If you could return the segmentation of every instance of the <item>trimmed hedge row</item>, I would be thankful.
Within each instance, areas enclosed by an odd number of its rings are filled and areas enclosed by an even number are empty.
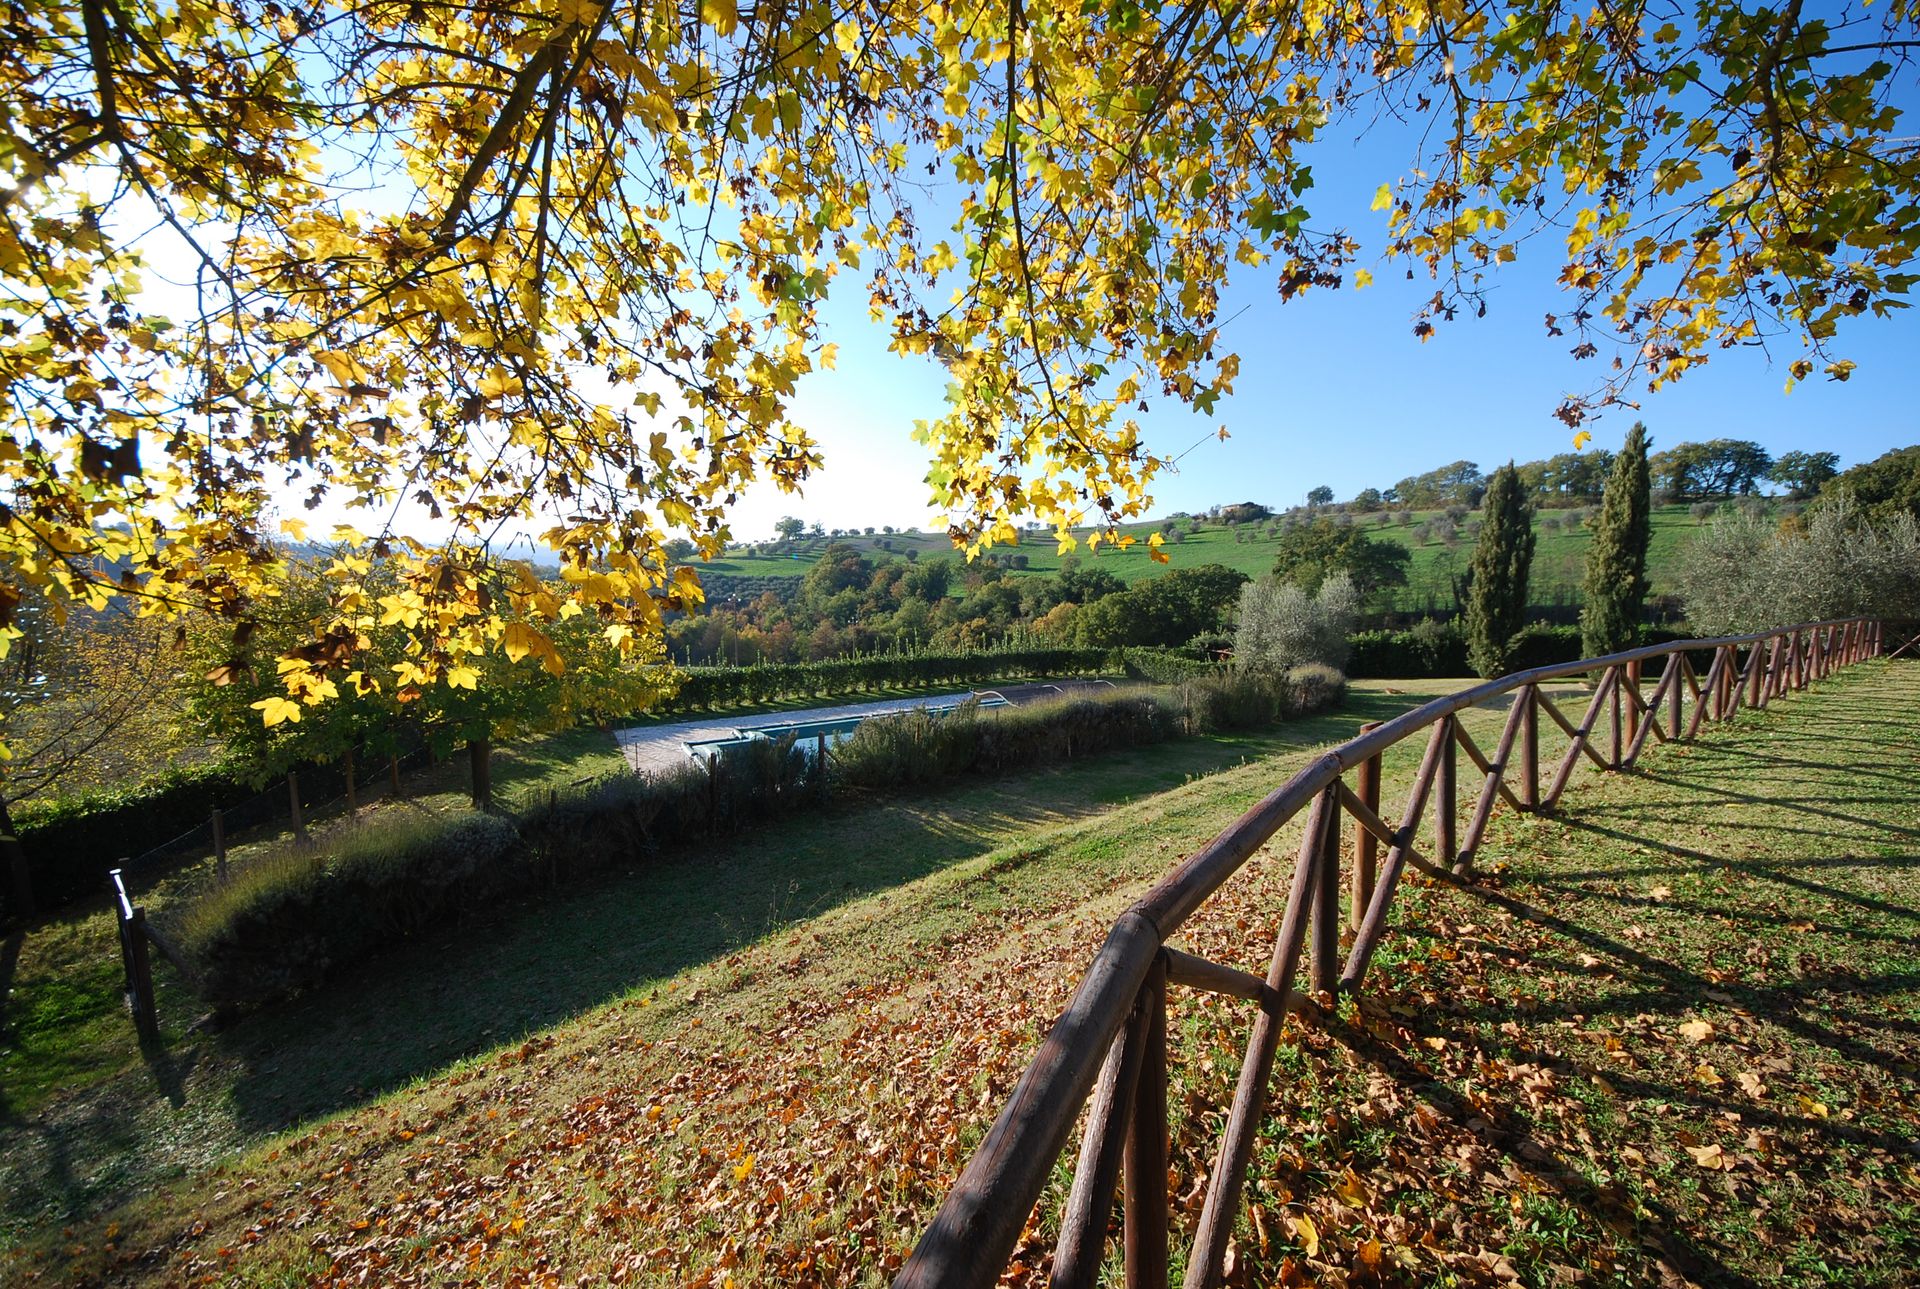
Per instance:
[[[208,822],[212,809],[235,810],[261,796],[261,788],[239,769],[225,762],[180,769],[170,768],[157,777],[126,788],[86,793],[47,802],[25,802],[12,809],[16,834],[26,852],[37,903],[44,910],[105,892],[108,871]],[[327,800],[345,791],[344,771],[337,762],[296,765],[304,801]],[[287,812],[285,792],[261,802],[260,819],[233,819],[229,827],[243,827]]]
[[[1009,647],[962,653],[892,653],[800,663],[759,663],[737,667],[715,666],[683,668],[680,689],[667,706],[674,709],[704,709],[761,703],[788,697],[816,697],[883,688],[973,684],[1019,677],[1050,677],[1106,670],[1111,658],[1105,649]]]
[[[1329,705],[1344,695],[1344,681],[1326,668],[1302,668],[1282,685],[1256,686],[1226,676],[1192,682],[1173,697],[1123,693],[987,712],[972,703],[939,718],[920,711],[866,722],[828,756],[827,773],[789,739],[747,743],[721,760],[714,778],[695,764],[652,775],[619,775],[537,804],[514,819],[466,811],[447,819],[382,821],[348,832],[323,855],[295,851],[244,866],[231,882],[162,917],[194,964],[197,988],[208,1001],[223,1006],[257,1005],[314,985],[342,965],[518,893],[820,805],[829,798],[829,782],[860,790],[884,790],[971,773],[996,773],[1126,748]]]
[[[1352,635],[1347,674],[1357,679],[1409,679],[1466,677],[1474,674],[1467,659],[1464,636],[1456,623],[1428,621],[1408,630],[1368,630]],[[1516,636],[1511,668],[1515,671],[1579,661],[1584,655],[1579,627],[1533,622]],[[1690,633],[1663,627],[1642,627],[1640,646],[1669,643],[1690,638]]]

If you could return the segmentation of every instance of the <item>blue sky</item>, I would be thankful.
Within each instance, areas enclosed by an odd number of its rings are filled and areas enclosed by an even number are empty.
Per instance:
[[[1237,267],[1221,317],[1233,319],[1223,335],[1245,360],[1235,394],[1206,419],[1160,410],[1144,419],[1150,446],[1163,454],[1183,451],[1224,423],[1232,438],[1201,442],[1153,486],[1156,515],[1245,499],[1289,505],[1323,482],[1342,498],[1463,457],[1491,467],[1570,450],[1571,431],[1552,415],[1565,393],[1590,390],[1612,355],[1576,362],[1568,352],[1575,339],[1545,335],[1544,314],[1568,312],[1571,298],[1556,287],[1558,236],[1536,238],[1495,277],[1486,316],[1443,323],[1424,344],[1412,335],[1412,314],[1435,289],[1422,270],[1408,282],[1403,265],[1373,260],[1384,240],[1384,214],[1369,209],[1379,184],[1399,178],[1407,159],[1388,138],[1325,145],[1313,161],[1317,184],[1306,197],[1317,228],[1344,226],[1361,240],[1374,285],[1311,293],[1282,305],[1272,271]],[[1796,336],[1781,337],[1770,355],[1758,349],[1719,351],[1709,364],[1655,393],[1632,391],[1657,448],[1688,440],[1731,437],[1756,440],[1771,451],[1832,450],[1849,465],[1920,440],[1920,313],[1911,310],[1887,320],[1861,319],[1842,331],[1834,352],[1860,364],[1844,385],[1816,376],[1786,394],[1787,365],[1800,354]],[[838,369],[809,379],[798,396],[797,415],[822,444],[827,463],[797,499],[764,488],[746,496],[734,531],[744,539],[766,536],[781,513],[832,526],[927,525],[925,457],[909,436],[913,421],[938,415],[946,377],[936,363],[887,354],[885,330],[866,321],[864,291],[843,279],[841,300],[830,306],[828,338],[841,344]],[[1636,415],[1617,407],[1590,425],[1596,446],[1616,446]]]

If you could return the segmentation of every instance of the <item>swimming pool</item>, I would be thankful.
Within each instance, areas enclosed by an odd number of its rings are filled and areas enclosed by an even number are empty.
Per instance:
[[[909,711],[920,711],[936,717],[948,714],[971,700],[984,710],[1009,706],[1009,700],[997,694],[984,694],[962,701],[872,712],[853,716],[776,723],[732,729],[713,737],[686,740],[684,747],[689,757],[704,762],[709,756],[726,754],[755,743],[793,737],[795,751],[810,758],[822,747],[836,745],[866,721],[897,716]]]

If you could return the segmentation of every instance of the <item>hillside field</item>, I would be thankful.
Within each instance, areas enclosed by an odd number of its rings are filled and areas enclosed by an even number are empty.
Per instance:
[[[1072,554],[1130,583],[1172,569],[1218,564],[1256,577],[1272,570],[1275,545],[1268,523],[1231,526],[1203,519],[1201,529],[1163,547],[1169,563],[1157,564],[1147,556],[1146,536],[1160,527],[1157,522],[1126,526],[1123,531],[1140,540],[1130,549],[1102,547],[1089,557],[1083,545]],[[1407,586],[1396,591],[1393,608],[1401,612],[1421,612],[1451,606],[1450,578],[1464,571],[1472,557],[1472,540],[1464,532],[1454,546],[1421,535],[1420,527],[1444,512],[1416,511],[1411,522],[1400,523],[1396,511],[1354,516],[1354,523],[1372,537],[1394,541],[1412,551]],[[796,541],[790,554],[747,554],[744,546],[698,567],[704,572],[739,577],[800,577],[829,545],[842,541],[874,559],[903,558],[910,549],[920,558],[962,558],[944,534],[918,531],[844,537],[804,537]],[[1539,605],[1577,603],[1590,528],[1550,525],[1571,512],[1545,509],[1536,516],[1536,548],[1532,577],[1532,599]],[[1706,522],[1693,516],[1688,505],[1669,505],[1653,509],[1649,567],[1653,596],[1676,594],[1674,562],[1682,541]],[[1008,570],[1013,578],[1056,573],[1062,558],[1050,533],[1028,530],[1018,545],[993,548],[997,557],[1026,556],[1028,568]]]

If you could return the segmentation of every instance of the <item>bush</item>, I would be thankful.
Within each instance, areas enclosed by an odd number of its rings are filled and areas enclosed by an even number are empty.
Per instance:
[[[1351,635],[1347,674],[1357,678],[1413,679],[1458,677],[1469,674],[1464,635],[1456,624],[1427,618],[1408,630],[1373,630]]]
[[[972,684],[1024,676],[1045,677],[1101,671],[1109,660],[1104,649],[1004,647],[988,650],[948,653],[891,653],[797,663],[760,663],[737,667],[716,666],[683,668],[679,690],[667,706],[677,709],[732,707],[767,702],[787,697],[832,695],[887,687]]]
[[[1758,516],[1740,512],[1723,513],[1681,547],[1679,578],[1690,624],[1703,636],[1743,634],[1799,622],[1865,615],[1900,621],[1920,617],[1920,525],[1903,513],[1882,522],[1870,522],[1843,492],[1809,511],[1804,524],[1778,528]]]
[[[383,943],[407,937],[461,909],[492,899],[523,882],[519,866],[503,862],[518,840],[514,824],[501,817],[466,811],[451,818],[433,815],[386,815],[379,822],[348,830],[324,854],[290,850],[244,865],[229,881],[190,905],[176,926],[182,948],[196,966],[201,994],[216,1004],[264,1002],[319,981],[335,964],[358,958]]]
[[[106,892],[109,872],[129,859],[164,846],[208,822],[211,811],[249,807],[246,815],[228,818],[229,829],[286,816],[285,792],[260,799],[261,787],[238,762],[218,761],[188,768],[170,768],[142,783],[51,800],[20,803],[11,808],[16,834],[25,849],[37,903],[43,911]],[[344,774],[338,762],[296,764],[304,801],[326,800],[344,791]]]
[[[1300,585],[1282,585],[1269,576],[1242,588],[1234,655],[1235,670],[1277,676],[1291,666],[1316,661],[1337,669],[1346,663],[1349,651],[1348,638],[1361,604],[1353,583],[1344,573],[1333,573],[1320,584],[1317,594],[1310,596]]]
[[[1222,670],[1220,664],[1186,649],[1138,647],[1130,647],[1119,651],[1124,672],[1130,678],[1160,684],[1176,685],[1188,680],[1216,674]]]

